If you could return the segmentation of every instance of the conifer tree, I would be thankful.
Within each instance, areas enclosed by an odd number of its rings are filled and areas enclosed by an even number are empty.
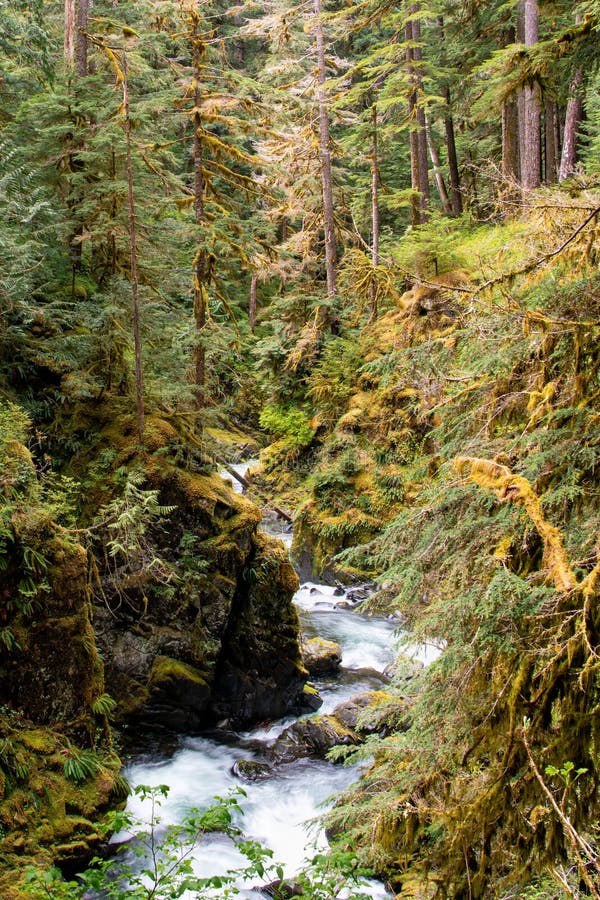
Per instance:
[[[576,154],[578,134],[583,116],[583,98],[584,76],[582,67],[577,67],[572,75],[569,86],[569,93],[564,122],[562,154],[560,160],[558,180],[563,181],[574,173],[576,165]],[[582,21],[582,14],[578,11],[576,15],[576,24],[580,25]]]
[[[524,189],[529,190],[539,187],[541,182],[540,168],[541,162],[540,127],[541,103],[541,90],[538,82],[526,83],[523,89],[522,118],[520,122],[522,155],[521,160],[521,182]],[[537,43],[539,35],[539,14],[537,0],[523,0],[523,39],[526,47],[531,47]]]

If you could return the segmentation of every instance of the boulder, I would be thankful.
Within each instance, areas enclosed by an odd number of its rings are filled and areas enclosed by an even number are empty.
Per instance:
[[[351,729],[347,728],[336,718],[327,715],[310,717],[300,720],[286,728],[269,749],[268,753],[270,758],[276,763],[287,763],[305,757],[325,758],[330,749],[338,745],[358,745],[362,739]]]
[[[302,712],[315,712],[322,706],[323,701],[317,689],[311,684],[308,683],[304,685],[301,697]]]
[[[232,774],[241,780],[248,783],[253,783],[270,777],[273,773],[272,767],[265,763],[250,759],[238,759],[234,764],[232,768]]]
[[[417,677],[424,669],[424,664],[420,661],[410,657],[400,652],[395,658],[384,670],[383,674],[387,678],[394,681],[398,684],[410,682]]]
[[[340,645],[335,642],[324,639],[320,637],[308,639],[303,639],[301,645],[302,657],[303,663],[310,676],[315,676],[337,672],[341,664],[342,658],[342,651]]]
[[[332,716],[344,726],[362,736],[379,732],[384,725],[389,703],[396,702],[392,696],[385,691],[368,691],[354,696],[348,700],[335,707]],[[370,714],[364,714],[367,709]]]

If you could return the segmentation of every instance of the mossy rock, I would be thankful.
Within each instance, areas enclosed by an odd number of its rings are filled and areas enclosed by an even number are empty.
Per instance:
[[[356,732],[345,726],[335,717],[326,715],[318,715],[309,718],[300,720],[287,727],[269,749],[269,757],[276,763],[288,763],[301,758],[308,757],[324,758],[333,747],[340,745],[350,746],[361,744],[361,738]]]
[[[313,676],[338,672],[342,659],[342,651],[340,645],[335,642],[318,637],[302,641],[302,657],[303,663],[309,674]]]
[[[175,659],[159,656],[154,661],[148,683],[148,692],[146,701],[136,714],[145,723],[158,724],[176,731],[201,727],[205,720],[205,713],[211,694],[211,683],[206,673],[188,664]]]
[[[3,754],[2,764],[5,769],[4,790],[0,802],[0,825],[4,832],[0,865],[0,897],[21,898],[19,887],[26,866],[35,864],[44,867],[70,860],[84,863],[92,854],[100,841],[99,828],[106,812],[122,802],[122,781],[119,776],[120,762],[114,754],[106,751],[97,756],[98,771],[78,785],[66,777],[65,764],[66,757],[80,751],[61,733],[53,729],[38,727],[18,714],[0,717]]]
[[[362,736],[381,732],[386,733],[390,731],[392,724],[395,731],[406,731],[410,725],[410,711],[411,705],[406,699],[396,697],[385,690],[364,692],[354,696],[335,707],[332,714],[341,724]]]

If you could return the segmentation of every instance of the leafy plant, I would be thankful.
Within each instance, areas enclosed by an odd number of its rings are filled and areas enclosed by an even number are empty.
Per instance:
[[[102,763],[98,757],[94,752],[87,750],[81,750],[71,745],[62,752],[64,757],[63,766],[63,770],[66,778],[75,784],[79,785],[92,778],[103,768]]]
[[[293,450],[299,450],[310,446],[315,436],[315,431],[306,415],[301,409],[292,407],[288,408],[274,405],[267,405],[262,410],[259,421],[262,428],[284,441],[285,448]]]

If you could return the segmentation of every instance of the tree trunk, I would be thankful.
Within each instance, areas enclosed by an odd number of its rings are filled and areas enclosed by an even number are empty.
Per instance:
[[[463,207],[456,144],[455,133],[451,102],[451,92],[448,84],[443,84],[442,93],[445,102],[444,117],[444,124],[446,140],[446,149],[450,181],[452,214],[459,217],[462,213]],[[438,16],[437,21],[440,47],[442,48],[441,57],[441,66],[447,66],[445,47],[446,43],[443,16]]]
[[[254,333],[255,329],[257,302],[257,291],[258,275],[253,272],[251,280],[249,299],[249,325],[251,333]]]
[[[419,176],[419,163],[418,140],[415,124],[417,103],[414,82],[413,50],[412,45],[412,22],[407,22],[405,26],[406,50],[406,59],[411,87],[408,97],[409,140],[411,171],[411,186],[413,194],[411,200],[411,225],[416,226],[421,225],[420,203],[418,194],[420,181]]]
[[[199,22],[197,12],[191,12],[193,23],[192,40],[194,92],[193,97],[194,108],[193,119],[194,138],[193,145],[194,173],[194,210],[196,229],[196,251],[194,261],[194,321],[196,341],[194,354],[195,374],[195,396],[197,410],[205,407],[206,369],[206,349],[204,345],[204,332],[207,320],[208,297],[207,288],[210,276],[208,255],[206,249],[204,231],[206,224],[204,204],[204,193],[203,154],[200,80],[204,50],[204,43],[198,29]]]
[[[88,39],[87,35],[88,23],[89,0],[78,0],[77,13],[77,29],[76,52],[77,73],[80,78],[85,77],[88,73]]]
[[[421,26],[419,18],[412,21],[413,57],[417,89],[416,102],[416,109],[418,128],[417,132],[419,163],[419,185],[420,199],[421,221],[425,222],[429,216],[427,212],[429,201],[428,156],[425,110],[422,100],[423,96],[423,58],[421,42]],[[420,10],[420,4],[416,3],[412,5],[411,12],[417,14]]]
[[[425,121],[425,111],[421,102],[422,90],[422,51],[420,45],[420,24],[418,20],[409,18],[405,25],[405,34],[407,46],[406,56],[410,87],[408,102],[411,160],[411,184],[416,197],[412,205],[412,225],[424,224],[428,217],[427,211],[429,199],[428,164],[428,156]],[[419,4],[412,4],[409,10],[409,16],[419,12]]]
[[[134,340],[135,372],[137,421],[139,443],[143,446],[145,419],[143,393],[143,374],[138,283],[135,208],[132,155],[131,127],[126,56],[123,52],[123,107],[125,122],[126,154],[126,162],[128,193],[130,261],[132,301],[132,317]]]
[[[518,145],[518,153],[519,165],[518,169],[519,183],[522,183],[522,173],[523,161],[525,157],[525,130],[524,126],[525,118],[525,89],[522,87],[518,89],[517,98]],[[517,11],[516,40],[520,43],[525,43],[525,0],[518,0]]]
[[[526,190],[533,190],[540,186],[541,180],[540,170],[541,158],[540,116],[541,110],[541,92],[539,83],[524,86],[523,95],[523,111],[524,119],[522,124],[523,134],[523,155],[521,161],[521,185]],[[524,0],[524,41],[526,46],[532,46],[538,42],[538,0]]]
[[[371,195],[372,217],[372,264],[374,270],[379,266],[379,237],[380,227],[379,204],[378,127],[377,103],[373,103],[371,112],[372,122],[372,144],[371,167]],[[371,309],[370,316],[371,320],[375,320],[377,316],[377,286],[374,274],[371,290]]]
[[[544,105],[545,107],[545,183],[550,184],[556,183],[558,174],[558,147],[556,139],[556,129],[555,124],[558,113],[556,101],[547,98]]]
[[[502,106],[502,173],[505,179],[510,182],[516,182],[519,178],[519,126],[517,102],[511,99],[506,99]]]
[[[437,188],[445,215],[451,216],[453,211],[444,180],[440,165],[439,155],[433,141],[430,124],[426,116],[425,121],[427,142]]]
[[[510,185],[519,182],[519,129],[518,102],[513,96],[503,100],[502,109],[502,175]],[[511,27],[505,35],[505,47],[515,42],[515,29]]]
[[[444,90],[444,95],[446,103],[446,111],[444,121],[446,137],[446,142],[451,191],[451,201],[452,211],[455,216],[460,216],[463,211],[462,192],[461,187],[455,136],[454,123],[452,115],[450,111],[451,107],[450,89],[446,86]]]
[[[326,74],[324,40],[320,0],[314,0],[314,7],[316,34],[317,60],[317,91],[319,118],[319,140],[321,167],[321,178],[325,243],[325,253],[327,288],[328,298],[336,295],[336,267],[335,222],[334,218],[332,170],[328,107],[325,92]]]
[[[68,67],[72,68],[74,64],[75,54],[75,0],[65,0],[64,7],[64,53],[65,61]]]
[[[565,117],[562,152],[559,171],[558,180],[562,182],[575,172],[576,162],[577,136],[583,117],[583,93],[584,77],[582,69],[577,69],[572,77],[569,90],[569,97]],[[582,19],[580,12],[576,17],[576,24],[580,24]]]

